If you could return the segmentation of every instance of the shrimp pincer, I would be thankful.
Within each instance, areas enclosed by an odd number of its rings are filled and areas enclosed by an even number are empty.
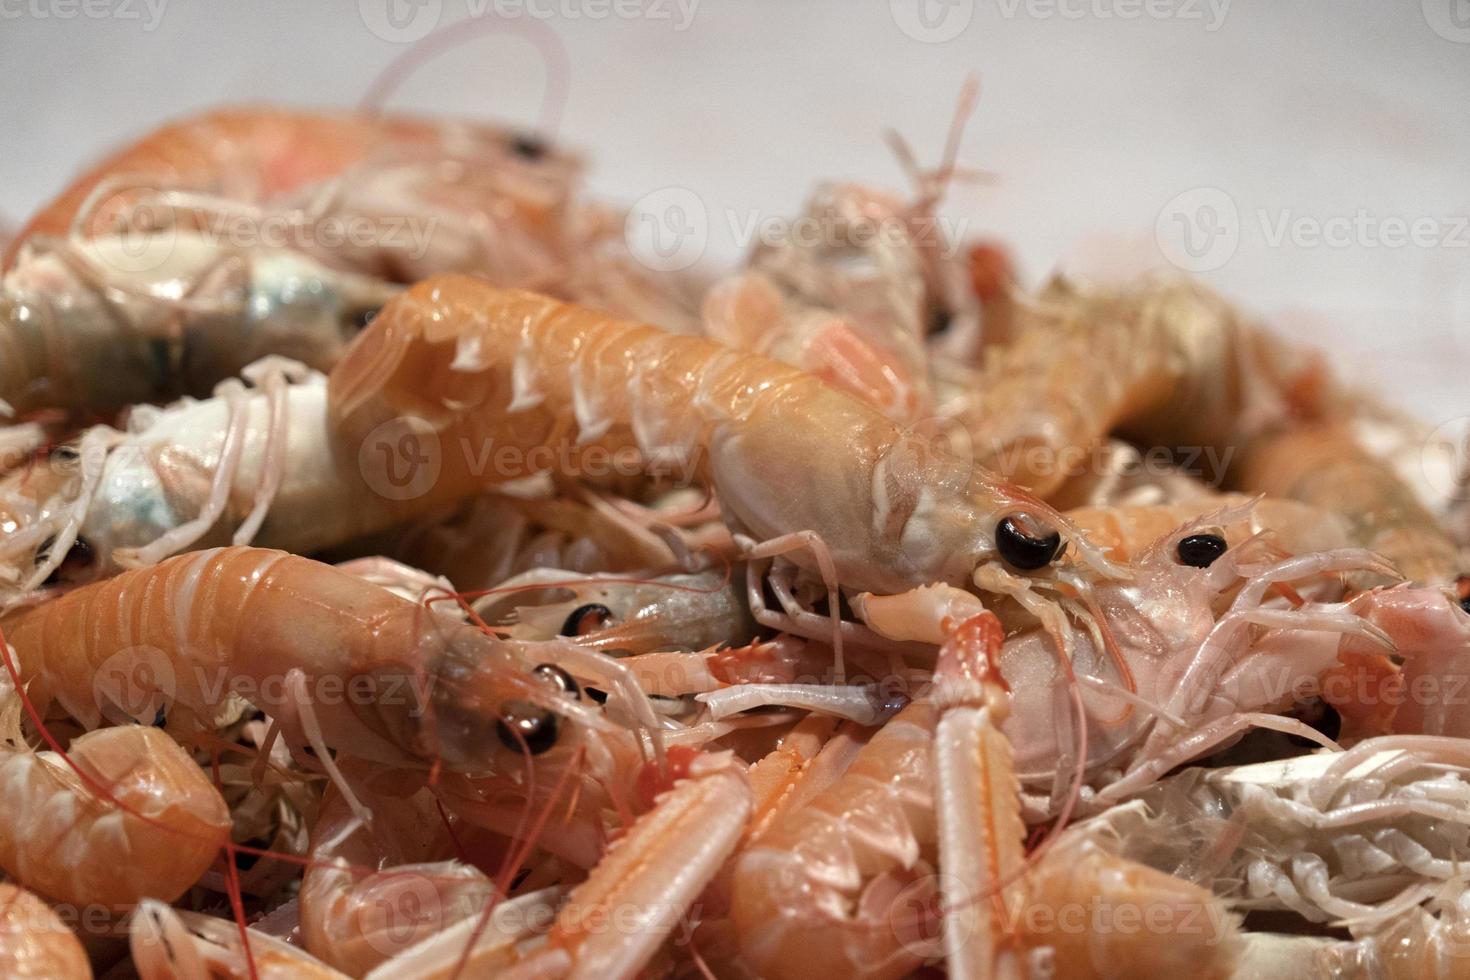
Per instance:
[[[783,554],[812,572],[827,563],[811,557],[813,537],[830,557],[829,570],[844,587],[890,593],[937,581],[968,583],[975,569],[998,560],[1028,571],[1046,568],[1062,551],[1062,518],[1036,499],[946,451],[925,436],[899,427],[867,404],[793,368],[696,338],[676,336],[526,292],[503,290],[461,276],[425,281],[384,307],[330,376],[329,407],[345,437],[361,442],[386,425],[436,442],[441,463],[434,494],[466,496],[482,488],[553,468],[572,474],[585,469],[597,453],[633,452],[646,469],[674,462],[684,467],[683,476],[714,486],[727,521],[759,543],[761,555]],[[1116,571],[1081,540],[1075,542],[1088,565]]]
[[[409,766],[441,762],[451,768],[484,770],[512,766],[524,753],[509,716],[536,718],[534,749],[545,751],[570,732],[553,715],[587,715],[531,673],[535,665],[521,656],[534,646],[496,640],[473,628],[437,617],[422,606],[328,566],[278,551],[241,547],[187,554],[84,587],[34,608],[13,611],[0,619],[32,699],[43,710],[53,703],[85,724],[95,726],[104,709],[126,713],[178,703],[207,719],[234,693],[279,721],[289,740],[322,753],[331,745],[364,759]],[[111,693],[99,680],[115,673],[138,681]]]

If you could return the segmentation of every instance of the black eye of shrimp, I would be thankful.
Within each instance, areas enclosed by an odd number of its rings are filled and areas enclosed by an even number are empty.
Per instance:
[[[1035,570],[1043,567],[1055,559],[1060,551],[1062,543],[1060,532],[1050,528],[1043,522],[1027,514],[1015,514],[1002,519],[996,527],[996,545],[1002,559],[1014,567],[1024,570]]]
[[[604,605],[596,603],[589,603],[576,608],[568,616],[560,630],[560,636],[579,636],[599,628],[612,619],[612,611]]]
[[[1470,595],[1460,599],[1459,602],[1460,607],[1467,613],[1470,613]]]
[[[77,537],[59,566],[52,571],[43,584],[54,585],[64,581],[79,571],[91,566],[95,560],[95,554],[91,546],[84,538]],[[54,538],[47,538],[38,548],[35,554],[35,559],[38,564],[43,563],[49,559],[51,550],[54,544]]]
[[[530,753],[534,755],[543,753],[555,746],[558,735],[558,719],[553,712],[527,701],[513,700],[502,704],[497,726],[497,734],[502,744],[513,751]]]
[[[510,144],[511,149],[514,154],[524,160],[533,161],[539,160],[546,156],[548,149],[546,142],[539,137],[528,133],[520,133],[512,137]]]
[[[577,699],[581,698],[581,689],[573,677],[564,669],[556,665],[548,663],[544,663],[535,667],[532,672],[534,676],[555,686],[563,693]]]
[[[352,325],[354,332],[360,332],[368,327],[372,322],[379,312],[381,308],[375,307],[373,308],[368,308],[357,311],[353,319]]]
[[[1181,564],[1198,568],[1206,568],[1225,553],[1228,546],[1224,538],[1216,534],[1204,533],[1187,536],[1180,540],[1176,549],[1178,558]]]

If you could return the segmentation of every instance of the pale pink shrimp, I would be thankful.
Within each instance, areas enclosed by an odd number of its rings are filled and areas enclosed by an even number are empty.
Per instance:
[[[91,980],[93,973],[83,946],[76,936],[44,900],[16,885],[6,882],[0,884],[0,972],[16,980]]]
[[[1097,583],[1088,601],[1067,604],[1071,659],[1059,657],[1057,637],[1041,629],[1018,630],[998,654],[999,669],[1012,690],[1010,715],[1002,727],[1016,749],[1028,816],[1038,821],[1061,811],[1076,784],[1066,774],[1079,764],[1096,791],[1084,789],[1085,805],[1098,806],[1145,786],[1172,767],[1226,743],[1253,726],[1275,727],[1321,741],[1323,737],[1298,721],[1280,716],[1300,699],[1327,691],[1323,680],[1340,667],[1344,639],[1357,637],[1390,648],[1387,633],[1341,600],[1344,589],[1335,572],[1388,571],[1381,559],[1362,550],[1344,549],[1285,556],[1267,540],[1249,535],[1252,508],[1247,504],[1207,514],[1166,534],[1131,561],[1132,582]],[[856,605],[864,621],[881,634],[896,639],[942,643],[944,616],[959,621],[982,609],[976,596],[945,586],[934,586],[891,597],[859,596]],[[1082,764],[1074,756],[1079,724],[1085,724],[1087,757]],[[1057,698],[1075,687],[1073,708]],[[1348,699],[1340,708],[1349,712],[1360,707]],[[1347,679],[1357,683],[1359,667],[1353,666]],[[1291,600],[1273,599],[1283,586]]]
[[[1382,670],[1366,684],[1354,677],[1341,678],[1345,694],[1376,708],[1375,717],[1385,729],[1403,733],[1470,737],[1470,615],[1465,606],[1441,589],[1400,587],[1369,591],[1352,600],[1352,609],[1391,638],[1401,665]],[[1368,653],[1356,648],[1357,655]]]
[[[1337,513],[1288,499],[1268,498],[1254,500],[1241,494],[1205,494],[1169,504],[1073,508],[1063,513],[1112,559],[1125,563],[1133,561],[1162,538],[1184,525],[1201,525],[1201,519],[1213,514],[1231,515],[1246,514],[1246,519],[1225,518],[1217,528],[1230,548],[1254,536],[1265,535],[1285,553],[1296,554],[1349,547],[1354,543],[1342,518]],[[1211,528],[1199,526],[1196,533],[1207,533]]]
[[[306,949],[326,963],[357,977],[432,935],[478,913],[497,895],[493,883],[475,867],[445,858],[452,850],[451,830],[437,810],[433,793],[410,784],[397,789],[385,785],[379,793],[360,792],[363,802],[372,805],[373,821],[364,826],[342,796],[329,791],[312,824],[313,850],[299,892],[301,932]],[[384,775],[390,784],[398,774],[390,771]]]
[[[324,964],[293,944],[229,920],[175,908],[150,898],[141,903],[131,919],[128,934],[132,964],[141,980],[348,980],[346,975]]]

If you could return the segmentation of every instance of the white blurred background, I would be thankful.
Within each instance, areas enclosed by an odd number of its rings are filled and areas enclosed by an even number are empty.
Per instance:
[[[927,163],[936,163],[964,77],[977,73],[983,89],[959,157],[992,179],[954,187],[944,209],[951,226],[1008,242],[1031,283],[1058,266],[1099,276],[1125,275],[1170,263],[1189,267],[1282,330],[1330,348],[1340,367],[1435,425],[1470,413],[1464,379],[1470,348],[1470,0],[828,0],[392,0],[201,2],[178,0],[0,0],[0,58],[10,82],[0,90],[0,216],[14,227],[94,157],[166,119],[223,102],[261,101],[348,108],[381,97],[387,108],[482,117],[539,127],[589,154],[593,192],[627,204],[671,186],[691,190],[707,211],[706,263],[734,262],[752,218],[795,214],[817,180],[848,177],[900,190],[906,179],[881,134],[895,127]],[[390,85],[392,66],[436,51]]]

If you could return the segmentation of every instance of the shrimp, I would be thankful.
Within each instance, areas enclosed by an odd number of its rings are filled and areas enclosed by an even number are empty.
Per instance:
[[[1017,976],[1021,965],[994,913],[1013,902],[1019,891],[1018,876],[1024,865],[1020,789],[1012,763],[1012,749],[999,728],[1009,710],[1008,693],[995,663],[1004,643],[1004,632],[994,613],[984,612],[955,626],[940,652],[934,676],[939,715],[934,738],[933,759],[944,947],[948,967],[954,976]]]
[[[133,964],[141,980],[347,980],[347,975],[335,970],[293,945],[255,929],[212,916],[176,909],[154,899],[142,901],[130,921],[129,944]]]
[[[1364,450],[1349,432],[1338,426],[1298,427],[1252,445],[1242,465],[1239,484],[1248,490],[1293,498],[1318,507],[1330,507],[1346,517],[1355,543],[1384,555],[1408,580],[1427,585],[1452,584],[1462,567],[1460,551],[1443,527],[1393,471]]]
[[[1318,363],[1240,319],[1224,300],[1188,281],[1167,281],[1116,292],[1086,291],[1058,279],[1021,313],[1022,322],[1012,343],[987,349],[985,364],[969,383],[969,394],[954,411],[961,435],[979,460],[1045,497],[1076,472],[1103,437],[1117,430],[1153,445],[1207,447],[1220,451],[1244,443],[1302,410],[1291,397],[1320,371]]]
[[[305,245],[330,262],[383,278],[411,281],[433,270],[491,273],[497,262],[523,267],[534,259],[543,270],[557,234],[568,186],[581,168],[576,160],[530,135],[464,121],[317,113],[265,107],[219,109],[164,126],[120,150],[78,178],[27,224],[15,241],[17,246],[38,236],[91,238],[123,226],[136,229],[140,217],[161,210],[185,229],[218,227],[230,234],[229,218],[261,221],[282,215],[299,224],[337,212],[382,221],[371,237],[311,235]],[[402,232],[405,217],[417,218],[431,232],[426,241]],[[504,281],[529,285],[536,276],[523,274]],[[3,265],[12,265],[16,245]]]
[[[1170,874],[1113,854],[1087,840],[1059,842],[1029,868],[1018,890],[1024,896],[1009,910],[1007,922],[1014,924],[1018,941],[1031,959],[1045,964],[1048,976],[1103,980],[1142,980],[1180,974],[1217,980],[1235,977],[1247,944],[1239,931],[1239,920],[1222,901],[1205,888]]]
[[[898,977],[921,964],[927,956],[913,927],[902,918],[932,895],[936,845],[931,753],[937,715],[933,701],[914,701],[874,734],[835,781],[797,807],[786,810],[736,859],[729,912],[739,936],[743,957],[759,975],[776,979],[811,976]]]
[[[1225,743],[1249,727],[1263,725],[1323,739],[1303,723],[1272,715],[1325,688],[1323,679],[1338,666],[1344,638],[1359,638],[1391,648],[1387,634],[1341,601],[1342,584],[1329,577],[1333,572],[1388,569],[1378,557],[1354,548],[1284,556],[1267,541],[1244,533],[1252,521],[1249,504],[1210,513],[1163,536],[1131,561],[1132,581],[1096,583],[1088,600],[1068,605],[1069,659],[1058,657],[1058,640],[1045,629],[1021,629],[1008,638],[996,661],[1011,691],[1012,710],[1001,728],[1014,747],[1028,819],[1041,820],[1058,813],[1072,790],[1064,775],[1079,761],[1068,757],[1078,723],[1086,725],[1085,775],[1101,789],[1081,788],[1083,807],[1099,807],[1147,785],[1170,768]],[[894,597],[859,595],[854,604],[863,620],[880,634],[898,640],[944,642],[936,623],[967,618],[981,610],[977,597],[941,584]],[[1296,583],[1313,599],[1294,592],[1300,606],[1267,601],[1276,584]],[[1063,696],[1075,685],[1071,709]]]
[[[1219,889],[1237,909],[1290,912],[1312,923],[1349,920],[1362,924],[1386,921],[1464,875],[1459,855],[1470,833],[1470,780],[1465,776],[1470,753],[1463,742],[1432,736],[1390,736],[1366,740],[1344,753],[1323,752],[1285,760],[1224,768],[1187,770],[1149,789],[1137,800],[1093,818],[1117,839],[1122,854],[1162,870],[1181,869],[1199,884]]]
[[[533,977],[555,969],[572,978],[633,978],[653,957],[736,847],[750,817],[751,792],[742,766],[728,753],[690,753],[684,756],[649,810],[611,848],[586,881],[573,889],[548,934],[545,947],[529,955],[525,963],[505,974],[509,977]],[[607,929],[608,915],[624,925]]]
[[[337,747],[359,759],[412,768],[440,764],[451,770],[515,770],[530,732],[539,751],[587,742],[598,719],[532,673],[535,645],[496,640],[475,629],[431,614],[421,606],[318,562],[266,549],[238,547],[192,553],[74,590],[52,601],[0,616],[31,700],[43,711],[53,704],[91,728],[106,709],[132,717],[176,704],[208,719],[228,696],[238,696],[271,716],[292,745],[312,747],[318,765],[337,774],[327,747]],[[126,678],[118,691],[98,690],[98,675]]]
[[[1371,590],[1352,599],[1352,609],[1392,639],[1401,666],[1387,670],[1383,685],[1368,688],[1370,704],[1376,702],[1376,717],[1388,716],[1381,727],[1400,733],[1470,737],[1470,714],[1464,709],[1470,701],[1470,612],[1461,601],[1452,600],[1441,588],[1397,588]]]
[[[320,368],[330,367],[356,329],[398,289],[375,278],[327,268],[307,255],[280,248],[229,249],[191,231],[137,241],[114,235],[58,245],[39,238],[24,249],[0,288],[0,397],[15,413],[53,406],[77,414],[108,415],[128,405],[199,395],[267,353],[287,356]]]
[[[250,390],[237,380],[224,383],[214,399],[183,402],[159,411],[135,412],[132,430],[123,434],[101,426],[85,432],[78,442],[0,480],[0,518],[12,531],[0,545],[0,557],[23,593],[51,580],[70,585],[101,579],[126,567],[148,564],[200,543],[249,542],[307,552],[339,544],[419,512],[418,501],[401,502],[367,484],[354,458],[340,450],[327,422],[325,379],[290,363],[265,361],[245,372],[258,386]]]
[[[862,334],[850,320],[834,312],[800,305],[784,297],[768,277],[754,271],[718,283],[706,297],[703,308],[704,329],[708,337],[737,349],[744,349],[791,364],[869,403],[898,423],[915,422],[928,407],[927,382],[912,372],[923,367],[921,346],[912,342],[906,356],[900,356]]]
[[[376,426],[398,420],[432,436],[443,460],[435,490],[463,494],[546,470],[585,471],[608,453],[634,453],[648,469],[677,460],[689,477],[714,486],[726,521],[759,542],[750,557],[787,555],[804,570],[820,572],[835,600],[836,584],[877,592],[897,592],[936,581],[961,583],[999,560],[1039,575],[1061,551],[1063,519],[1037,500],[938,448],[927,437],[899,428],[863,403],[795,370],[753,355],[742,356],[703,339],[672,336],[652,328],[613,320],[533,294],[500,290],[460,276],[425,281],[385,307],[330,376],[330,409],[345,438],[362,441]],[[1077,574],[1119,573],[1083,540],[1077,538]],[[832,442],[832,432],[849,433],[846,445]]]
[[[1288,499],[1270,498],[1252,499],[1240,494],[1208,494],[1169,504],[1078,508],[1066,511],[1067,518],[1112,558],[1121,562],[1131,562],[1159,540],[1185,524],[1194,524],[1210,514],[1246,514],[1246,520],[1226,520],[1220,530],[1226,531],[1225,541],[1228,548],[1241,544],[1250,536],[1266,534],[1286,553],[1297,554],[1350,547],[1354,544],[1339,514]]]
[[[0,779],[7,790],[7,805],[0,817],[0,866],[13,878],[51,898],[80,908],[96,904],[121,912],[145,897],[175,900],[204,874],[228,838],[231,816],[219,792],[196,762],[162,729],[136,725],[99,729],[72,740],[64,760],[55,752],[34,753],[24,745],[20,725],[20,697],[6,681],[0,720],[6,743],[0,750]]]
[[[961,93],[940,168],[922,173],[905,143],[892,133],[889,139],[919,190],[913,202],[855,183],[831,183],[819,187],[805,209],[778,241],[765,241],[753,251],[746,271],[717,285],[706,297],[703,319],[707,335],[724,343],[785,361],[858,396],[901,424],[917,422],[932,410],[926,335],[939,330],[968,334],[955,321],[979,322],[965,273],[935,213],[956,170],[955,157],[978,88],[971,79]]]
[[[45,901],[15,884],[0,882],[0,972],[16,980],[91,980],[93,974],[82,943]]]
[[[477,913],[496,895],[492,882],[474,867],[441,858],[450,851],[452,832],[436,813],[433,793],[407,786],[408,793],[387,791],[361,797],[372,805],[373,823],[363,826],[343,796],[329,791],[313,823],[311,860],[302,882],[300,896],[301,930],[306,950],[343,972],[358,977],[433,934]],[[399,774],[387,773],[389,783]]]
[[[1413,907],[1388,922],[1366,926],[1355,924],[1352,931],[1358,938],[1351,942],[1336,943],[1319,952],[1314,965],[1334,976],[1371,977],[1386,980],[1463,980],[1470,975],[1470,896],[1462,878],[1435,896],[1429,908]]]

